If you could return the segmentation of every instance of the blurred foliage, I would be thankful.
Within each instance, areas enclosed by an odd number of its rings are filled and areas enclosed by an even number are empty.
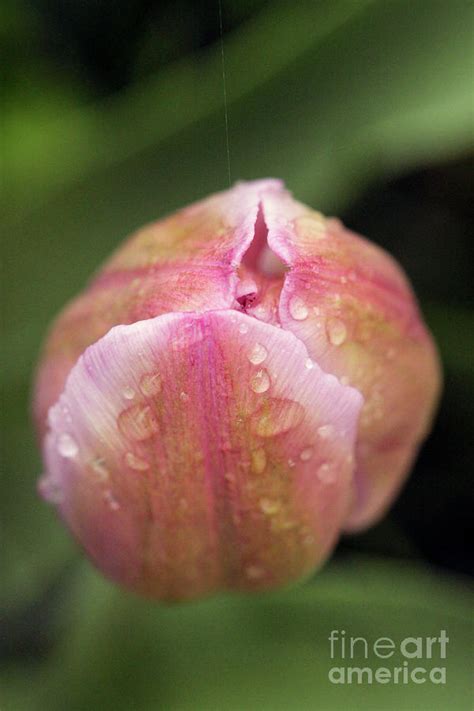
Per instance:
[[[270,711],[350,709],[443,711],[469,709],[469,667],[465,655],[470,643],[471,600],[461,585],[444,581],[422,569],[356,557],[350,564],[335,565],[321,574],[317,583],[299,586],[291,590],[251,598],[229,597],[172,607],[157,606],[119,591],[88,568],[78,571],[75,590],[62,613],[68,620],[66,633],[48,662],[34,672],[28,685],[7,666],[5,696],[7,711],[111,709],[115,711],[170,709],[182,710],[209,709],[224,711]],[[331,662],[328,638],[332,630],[347,630],[352,637],[363,635],[371,645],[381,636],[388,636],[398,644],[404,637],[439,636],[441,618],[449,634],[446,665],[448,682],[445,686],[408,684],[390,686],[378,685],[331,685],[326,678],[330,668],[344,663],[336,658]],[[366,660],[361,648],[355,647],[353,666],[372,667],[374,658]],[[387,661],[378,660],[380,665],[402,666],[404,660],[399,653]],[[422,662],[428,669],[437,664]]]
[[[474,410],[472,264],[465,190],[473,141],[473,3],[465,0],[323,0],[307,2],[222,2],[232,179],[274,175],[284,178],[297,197],[326,212],[335,212],[395,253],[414,280],[446,366],[446,395],[435,432],[392,516],[370,532],[340,546],[340,561],[306,587],[265,600],[222,599],[170,610],[141,603],[108,586],[83,564],[51,511],[36,499],[35,488],[40,462],[27,412],[32,370],[45,329],[53,314],[79,289],[104,257],[135,227],[227,184],[218,3],[166,2],[159,9],[151,1],[106,3],[33,0],[29,4],[5,2],[0,9],[0,38],[8,72],[3,88],[1,221],[5,244],[3,409],[4,448],[0,506],[2,539],[0,609],[5,620],[0,652],[5,660],[5,709],[165,708],[252,709],[304,708],[339,708],[430,709],[450,707],[440,690],[411,686],[390,697],[378,689],[333,688],[324,680],[328,655],[326,638],[333,627],[359,634],[435,634],[445,625],[456,640],[450,662],[454,681],[448,686],[455,709],[467,709],[465,672],[468,654],[463,584],[438,582],[417,565],[402,571],[397,564],[352,557],[355,551],[430,561],[467,573],[465,526],[471,515]],[[25,686],[24,658],[30,655],[29,681]]]

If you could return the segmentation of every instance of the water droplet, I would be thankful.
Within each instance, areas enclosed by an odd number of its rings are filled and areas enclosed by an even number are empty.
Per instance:
[[[245,573],[248,579],[252,580],[256,580],[261,579],[264,575],[264,571],[262,567],[257,565],[250,565],[245,568]]]
[[[323,439],[327,439],[333,436],[334,432],[334,428],[333,425],[329,424],[328,425],[324,425],[319,427],[317,430],[318,435]]]
[[[63,433],[59,435],[57,442],[57,448],[59,453],[62,457],[69,458],[73,458],[77,455],[78,451],[78,446],[75,440],[67,433]]]
[[[264,322],[268,322],[270,320],[271,316],[271,312],[266,308],[262,305],[260,304],[255,307],[252,311],[252,315],[259,320]]]
[[[182,402],[186,402],[189,401],[189,395],[184,391],[183,390],[180,394],[180,398]]]
[[[251,420],[251,427],[254,433],[263,438],[269,438],[288,431],[298,426],[302,421],[305,415],[305,411],[301,404],[291,400],[279,399],[268,399],[264,406],[252,415]]]
[[[253,451],[251,455],[252,463],[252,467],[253,471],[257,474],[261,474],[265,470],[267,463],[267,458],[265,450],[262,447]]]
[[[143,375],[140,381],[140,389],[143,395],[147,397],[151,397],[159,394],[162,388],[162,382],[160,374],[156,373],[148,373]]]
[[[41,496],[48,502],[52,504],[60,504],[63,500],[63,493],[58,481],[48,474],[44,474],[41,478],[38,485],[38,489]]]
[[[248,328],[247,324],[243,323],[241,323],[238,328],[238,329],[241,334],[245,334],[248,332]]]
[[[308,369],[313,369],[315,366],[315,364],[313,360],[309,358],[305,360],[305,367]]]
[[[266,498],[262,498],[259,502],[260,510],[266,515],[271,516],[277,514],[281,507],[281,505],[279,501],[274,500]]]
[[[63,405],[61,409],[62,413],[64,417],[65,422],[69,424],[72,422],[72,418],[68,407],[65,405]]]
[[[128,386],[125,386],[122,391],[123,397],[130,400],[134,398],[135,394],[135,392],[132,387]]]
[[[172,336],[169,341],[169,345],[173,351],[177,352],[188,349],[192,346],[202,341],[204,337],[204,331],[194,319],[190,319],[185,322],[181,331]]]
[[[261,364],[266,358],[268,354],[267,350],[262,344],[256,343],[248,355],[249,361],[255,365]]]
[[[159,430],[158,422],[154,413],[150,406],[136,405],[125,410],[119,415],[118,422],[120,428],[124,435],[138,441],[143,441],[153,436]]]
[[[271,528],[273,532],[288,531],[297,528],[298,524],[294,521],[290,520],[282,520],[281,516],[272,519],[271,524]]]
[[[260,369],[256,374],[252,376],[250,383],[251,389],[256,393],[264,393],[269,389],[270,385],[270,378],[267,371],[264,369]]]
[[[313,454],[313,449],[310,447],[306,447],[308,448],[303,449],[300,454],[300,458],[302,461],[306,461],[310,460]]]
[[[148,462],[138,457],[132,452],[127,452],[125,455],[125,461],[128,466],[133,469],[137,471],[146,471],[150,466]]]
[[[320,481],[324,483],[332,483],[335,479],[335,473],[332,467],[328,463],[324,463],[320,465],[317,471],[317,476]]]
[[[289,310],[290,314],[293,319],[301,321],[306,319],[308,315],[308,309],[304,301],[300,297],[296,296],[292,297],[289,303]]]
[[[343,344],[347,337],[347,330],[346,326],[343,321],[337,318],[331,318],[327,321],[326,328],[328,339],[332,345],[337,346]]]
[[[288,461],[288,466],[291,468],[295,467],[295,463],[293,459],[291,458],[289,458]]]
[[[99,457],[91,461],[91,466],[96,476],[99,481],[106,481],[109,476],[109,472],[107,468],[105,458]]]
[[[111,491],[108,490],[104,492],[103,496],[104,500],[108,505],[111,510],[116,511],[120,509],[120,505],[113,495]]]

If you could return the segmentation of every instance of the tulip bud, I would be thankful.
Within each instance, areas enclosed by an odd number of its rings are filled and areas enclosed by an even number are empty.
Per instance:
[[[365,527],[381,516],[399,488],[430,425],[439,387],[439,366],[432,340],[423,324],[408,282],[395,262],[379,248],[294,200],[278,180],[264,180],[235,186],[138,231],[108,261],[83,294],[66,307],[51,329],[38,372],[34,406],[46,470],[39,487],[43,496],[53,504],[96,566],[111,578],[141,594],[174,601],[202,596],[220,589],[261,590],[275,587],[309,574],[328,557],[342,530]]]

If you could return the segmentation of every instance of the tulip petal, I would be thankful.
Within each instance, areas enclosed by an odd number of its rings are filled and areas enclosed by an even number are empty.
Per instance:
[[[70,372],[63,394],[51,409],[44,451],[47,473],[40,486],[44,495],[56,503],[61,514],[95,563],[110,577],[145,595],[172,600],[196,597],[218,589],[267,589],[308,574],[329,554],[347,513],[357,420],[363,400],[359,392],[327,374],[308,358],[306,347],[294,335],[234,310],[170,314],[115,328],[87,349]]]
[[[406,277],[393,259],[381,249],[347,229],[337,220],[327,218],[292,199],[290,193],[267,194],[263,201],[263,211],[268,230],[268,245],[290,266],[280,298],[279,316],[282,327],[291,330],[307,347],[309,353],[323,369],[359,389],[365,398],[359,429],[352,510],[346,526],[349,531],[364,528],[382,515],[407,475],[417,451],[430,426],[440,387],[440,367],[432,339],[425,327]]]
[[[124,243],[104,266],[86,291],[65,309],[52,327],[38,374],[35,402],[35,418],[43,435],[47,411],[62,391],[67,374],[87,347],[103,336],[115,325],[132,323],[170,312],[207,311],[229,307],[234,303],[239,278],[238,269],[242,258],[259,232],[257,221],[261,195],[281,190],[281,181],[268,179],[246,183],[239,183],[230,190],[213,195],[143,228]]]

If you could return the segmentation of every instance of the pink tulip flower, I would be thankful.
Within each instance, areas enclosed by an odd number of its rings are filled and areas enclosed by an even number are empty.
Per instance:
[[[397,493],[430,426],[440,387],[440,368],[431,336],[424,325],[407,279],[395,261],[380,248],[293,199],[278,179],[238,184],[138,231],[111,257],[85,291],[65,308],[51,328],[38,371],[34,407],[46,471],[40,482],[41,495],[52,503],[95,565],[108,577],[145,596],[169,600],[190,599],[222,590],[257,591],[276,587],[310,574],[328,557],[342,532],[362,529],[381,517]]]

